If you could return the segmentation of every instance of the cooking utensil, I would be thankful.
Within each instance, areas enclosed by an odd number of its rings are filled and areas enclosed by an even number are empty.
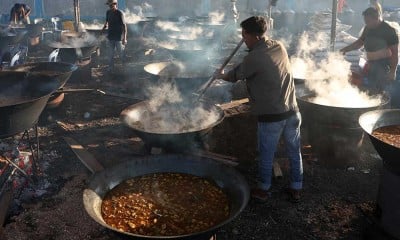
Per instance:
[[[230,55],[228,57],[217,71],[217,73],[221,73],[222,71],[230,61],[239,49],[243,43],[244,41],[244,39],[242,39],[237,45]],[[211,85],[216,78],[216,77],[215,73],[202,87],[198,90],[199,94],[197,98],[197,102],[198,101],[202,98],[204,94]]]
[[[77,70],[77,66],[73,64],[69,63],[61,62],[37,62],[33,63],[30,63],[18,65],[15,66],[7,69],[7,71],[25,72],[29,72],[29,74],[37,74],[46,75],[46,74],[56,78],[59,83],[60,83],[60,87],[63,87],[70,77],[75,70]]]
[[[0,138],[4,138],[12,136],[31,128],[36,123],[48,100],[51,94],[59,88],[61,84],[55,77],[46,75],[34,74],[26,74],[26,72],[5,71],[0,73]]]
[[[75,63],[76,60],[83,59],[89,59],[93,53],[95,53],[98,47],[99,43],[99,42],[79,42],[72,43],[73,41],[72,39],[71,43],[55,42],[48,42],[47,45],[52,48],[56,49],[60,49],[59,52],[58,56],[60,57],[62,61],[70,63]]]
[[[136,125],[134,123],[138,121],[152,121],[151,115],[145,119],[140,119],[147,113],[151,113],[148,101],[143,101],[130,106],[122,111],[120,115],[122,121],[138,135],[148,146],[160,147],[175,152],[180,152],[185,151],[191,148],[193,143],[201,140],[202,136],[207,134],[215,126],[222,122],[224,118],[224,111],[220,108],[212,104],[206,102],[202,103],[202,107],[207,110],[217,114],[216,120],[208,125],[200,126],[196,126],[195,128],[179,131],[172,129],[167,129],[168,131],[159,132],[153,129],[146,129],[140,128]],[[171,110],[172,112],[178,106],[170,104]],[[203,118],[209,118],[208,114],[204,114]],[[198,105],[193,105],[190,107],[194,108]],[[139,119],[135,118],[139,115]]]
[[[88,186],[83,193],[83,202],[85,209],[92,219],[104,227],[137,239],[192,239],[196,237],[213,235],[217,230],[237,217],[247,204],[249,200],[249,187],[243,176],[232,167],[226,165],[215,161],[209,158],[183,155],[161,155],[149,156],[137,158],[121,163],[110,168],[104,169],[102,165],[86,149],[73,139],[64,137],[65,140],[77,156],[88,169],[93,173]],[[221,223],[205,231],[185,235],[175,236],[147,236],[123,232],[106,224],[102,217],[101,212],[102,198],[113,188],[125,180],[139,176],[154,173],[167,173],[169,172],[190,174],[209,179],[215,182],[227,195],[230,202],[230,214],[228,219]]]
[[[400,125],[400,109],[388,109],[386,110],[380,110],[370,111],[363,114],[359,117],[359,124],[365,132],[369,137],[375,149],[381,157],[383,162],[387,169],[396,174],[400,176],[400,149],[381,140],[373,136],[372,133],[375,129],[386,126],[395,125]]]
[[[210,68],[208,66],[203,66],[189,62],[172,61],[170,62],[164,62],[152,63],[145,66],[144,70],[151,75],[154,82],[159,81],[169,80],[173,80],[180,93],[186,95],[192,94],[197,89],[203,84],[207,81],[209,74],[211,74]]]
[[[347,166],[357,164],[361,156],[360,154],[362,145],[363,131],[358,124],[360,115],[369,111],[388,107],[390,98],[387,94],[383,94],[380,102],[367,107],[352,108],[350,107],[339,107],[319,104],[314,102],[315,93],[309,90],[304,85],[300,84],[296,86],[296,97],[303,120],[303,125],[305,125],[308,132],[308,140],[312,146],[316,154],[324,166],[338,168],[343,168]]]

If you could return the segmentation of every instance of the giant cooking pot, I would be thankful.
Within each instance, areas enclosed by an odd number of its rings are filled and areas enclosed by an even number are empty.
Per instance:
[[[68,80],[72,74],[72,72],[76,70],[77,66],[73,64],[69,63],[59,62],[37,62],[33,63],[30,63],[18,65],[7,69],[10,71],[24,72],[35,73],[39,74],[48,75],[55,78],[59,83],[62,88]]]
[[[212,74],[212,68],[207,65],[196,64],[192,62],[184,62],[175,61],[171,62],[164,62],[152,63],[144,66],[144,70],[151,76],[153,81],[168,81],[173,80],[181,94],[191,94],[196,91],[209,79]]]
[[[394,146],[380,140],[372,135],[373,131],[378,128],[393,125],[400,125],[400,109],[387,109],[385,110],[380,110],[370,111],[365,113],[361,115],[359,119],[359,123],[362,128],[369,137],[375,149],[381,157],[386,168],[396,174],[400,176],[400,148]]]
[[[0,138],[4,138],[12,136],[31,128],[36,123],[48,100],[51,94],[57,90],[60,87],[61,83],[52,76],[35,73],[8,71],[0,72]]]
[[[153,127],[152,126],[146,127],[146,124],[153,121],[163,121],[166,119],[155,118],[151,110],[150,104],[147,100],[130,106],[122,111],[121,116],[122,121],[130,128],[149,146],[161,147],[176,152],[181,152],[186,150],[193,145],[191,144],[201,141],[203,136],[207,134],[212,128],[222,122],[224,118],[224,111],[220,108],[212,104],[204,102],[199,106],[208,112],[195,121],[203,123],[188,129],[178,130],[184,128],[166,128],[161,130]],[[179,106],[172,104],[171,103],[169,111],[178,113]],[[178,124],[186,124],[186,121],[182,121]],[[214,115],[212,119],[208,119],[210,115]],[[192,108],[197,107],[193,105]]]
[[[74,63],[79,60],[83,60],[90,59],[92,54],[95,53],[98,47],[99,43],[98,41],[94,42],[85,42],[84,39],[78,38],[72,38],[65,42],[48,42],[47,45],[52,48],[55,49],[59,49],[59,53],[58,55],[62,61],[70,63]]]
[[[84,206],[88,214],[98,223],[104,227],[112,230],[132,237],[135,239],[193,239],[201,236],[205,236],[209,238],[213,234],[220,228],[231,221],[240,214],[246,206],[249,199],[249,188],[244,177],[233,168],[217,162],[211,159],[182,155],[159,155],[157,156],[151,156],[136,158],[94,174],[90,181],[89,186],[84,190],[83,197]],[[147,236],[123,232],[106,224],[101,215],[101,208],[102,200],[109,191],[123,181],[135,177],[153,173],[167,173],[169,172],[190,174],[212,180],[219,186],[228,197],[230,201],[230,214],[227,220],[203,232],[196,232],[191,234],[175,236]]]
[[[343,168],[350,165],[359,165],[361,160],[360,154],[363,150],[362,140],[363,132],[358,123],[359,116],[364,113],[369,111],[389,107],[390,98],[386,93],[382,94],[381,102],[379,104],[372,106],[357,108],[339,107],[319,104],[312,101],[315,94],[311,92],[301,83],[296,86],[296,94],[298,105],[304,121],[303,126],[306,126],[308,141],[312,146],[315,153],[323,165],[330,167],[336,167]]]
[[[304,84],[296,85],[296,96],[299,106],[304,118],[312,123],[322,123],[328,125],[339,127],[348,128],[359,128],[358,119],[361,114],[371,110],[374,110],[378,108],[385,108],[389,106],[390,98],[387,93],[382,93],[381,98],[381,102],[377,105],[365,107],[341,107],[318,104],[311,101],[311,97],[315,97],[315,94],[306,88]]]
[[[160,42],[158,45],[160,48],[165,49],[176,59],[180,61],[191,62],[195,61],[202,62],[206,62],[209,57],[211,48],[209,48],[210,46],[192,40],[188,41],[170,40],[167,42]]]

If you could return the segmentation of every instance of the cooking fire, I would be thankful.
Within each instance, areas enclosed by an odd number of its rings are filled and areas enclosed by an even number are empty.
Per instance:
[[[305,1],[251,0],[245,2],[233,0],[169,1],[76,0],[69,2],[36,0],[2,4],[0,11],[0,240],[51,239],[189,239],[193,240],[274,239],[399,239],[400,213],[398,187],[400,183],[400,109],[400,73],[399,66],[400,6],[398,0],[372,1],[366,3],[359,0]]]

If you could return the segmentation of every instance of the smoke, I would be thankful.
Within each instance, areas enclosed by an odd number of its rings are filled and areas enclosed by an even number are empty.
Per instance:
[[[179,24],[175,22],[163,21],[156,21],[155,25],[163,31],[172,31],[179,32],[180,30]]]
[[[100,41],[104,40],[105,36],[99,37],[98,37],[93,34],[88,33],[84,32],[86,33],[80,33],[75,36],[75,35],[70,36],[66,35],[62,36],[62,41],[60,42],[51,42],[51,47],[58,48],[80,48],[97,44]]]
[[[168,36],[173,39],[184,40],[192,40],[209,38],[213,37],[214,33],[213,31],[207,31],[203,28],[199,26],[195,26],[191,27],[188,27],[180,28],[180,31],[177,33],[175,33]]]
[[[89,24],[91,23],[81,23],[83,24],[83,28],[86,29],[102,29],[104,25],[105,24],[100,23],[99,20],[94,20],[93,23]]]
[[[138,6],[134,6],[132,10],[127,9],[124,13],[125,15],[125,19],[126,23],[131,24],[135,24],[141,21],[146,20],[146,17],[151,17],[155,16],[153,8],[149,3],[145,2]]]
[[[312,35],[303,34],[299,40],[299,48],[296,56],[291,58],[292,70],[294,77],[305,79],[305,86],[310,90],[315,93],[315,98],[309,100],[317,104],[341,107],[358,108],[376,106],[380,104],[381,100],[380,96],[370,96],[365,92],[361,92],[357,87],[352,85],[349,80],[351,72],[350,69],[351,63],[346,61],[343,55],[337,52],[328,52],[327,41],[327,35],[323,32]]]
[[[128,9],[124,12],[125,18],[125,22],[128,24],[135,24],[141,21],[145,20],[145,18],[140,10],[138,14],[133,13],[135,12],[130,12],[130,10]],[[141,9],[140,6],[139,8]]]
[[[218,11],[213,11],[215,12],[210,12],[209,15],[209,20],[210,24],[219,24],[223,23],[225,17],[225,13]]]

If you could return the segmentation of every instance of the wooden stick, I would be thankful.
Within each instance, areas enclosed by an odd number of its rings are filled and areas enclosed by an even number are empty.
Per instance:
[[[94,157],[91,153],[90,153],[81,145],[78,142],[71,138],[67,137],[63,137],[66,142],[70,147],[72,150],[84,165],[93,173],[98,172],[103,170],[104,168]]]
[[[222,71],[230,61],[239,49],[243,43],[244,41],[244,39],[242,39],[235,48],[232,52],[224,62],[218,70],[218,72],[222,72]],[[200,100],[206,91],[211,85],[216,78],[215,74],[200,88],[199,93],[197,100]]]

